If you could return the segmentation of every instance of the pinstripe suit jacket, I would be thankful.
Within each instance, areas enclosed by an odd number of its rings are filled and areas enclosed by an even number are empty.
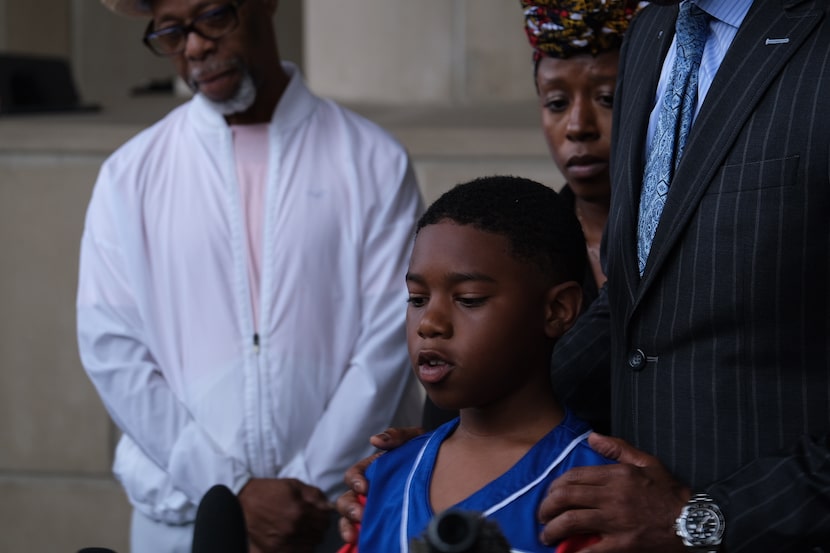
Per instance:
[[[674,474],[697,490],[705,489],[719,500],[727,516],[726,551],[830,551],[830,217],[830,0],[755,0],[718,72],[694,124],[671,187],[642,280],[637,268],[636,231],[647,125],[663,60],[671,42],[678,8],[649,6],[633,21],[621,54],[612,145],[612,205],[603,248],[608,285],[592,308],[556,347],[553,382],[565,401],[578,406],[603,397],[593,391],[610,387],[612,432],[661,459]],[[604,341],[610,327],[610,355]]]

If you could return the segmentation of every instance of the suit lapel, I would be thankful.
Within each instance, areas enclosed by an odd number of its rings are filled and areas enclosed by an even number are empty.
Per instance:
[[[644,155],[648,124],[648,115],[652,108],[663,61],[673,39],[674,24],[678,9],[652,7],[656,12],[650,20],[642,22],[642,28],[637,28],[638,40],[632,42],[627,58],[625,71],[630,75],[626,82],[627,89],[621,92],[625,99],[619,106],[621,111],[614,128],[625,129],[625,134],[613,142],[619,150],[613,158],[620,165],[614,170],[615,180],[612,184],[612,194],[620,194],[619,223],[616,230],[616,243],[610,246],[619,252],[629,296],[629,304],[633,302],[640,280],[636,249],[640,190],[644,168]],[[616,187],[614,182],[633,183],[628,187]]]
[[[790,1],[756,0],[746,17],[712,84],[689,137],[688,143],[670,190],[660,223],[656,231],[645,273],[635,296],[635,305],[647,290],[689,222],[713,176],[720,167],[731,146],[758,103],[787,62],[819,22],[821,14],[818,10],[806,10],[796,16],[786,13],[789,8],[804,2]]]

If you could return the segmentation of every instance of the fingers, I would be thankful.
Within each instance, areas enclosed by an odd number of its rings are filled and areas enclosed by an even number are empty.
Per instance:
[[[404,427],[400,428],[388,428],[382,433],[375,435],[370,438],[370,443],[375,447],[382,450],[390,450],[400,446],[411,439],[424,433],[424,429],[419,427]]]
[[[615,473],[623,471],[618,464],[609,464],[607,465],[595,465],[574,467],[570,469],[553,481],[550,487],[561,486],[565,484],[573,485],[596,486],[602,486],[610,483],[616,478],[621,476]]]
[[[547,545],[576,534],[590,534],[602,536],[601,541],[584,549],[579,553],[625,552],[630,551],[667,553],[680,543],[671,527],[690,491],[679,482],[655,459],[618,440],[606,441],[604,436],[597,436],[598,448],[617,448],[621,458],[641,462],[643,466],[625,463],[572,468],[554,481],[539,506],[539,520],[544,525],[540,538]]]
[[[347,518],[341,517],[338,521],[338,528],[341,539],[346,543],[351,544],[357,543],[358,537],[358,531],[355,525]]]
[[[340,496],[336,502],[336,508],[341,517],[345,518],[348,523],[357,524],[362,521],[363,507],[354,491],[349,490]]]
[[[344,476],[344,480],[349,489],[359,494],[368,494],[368,483],[365,477],[365,472],[369,465],[384,452],[380,451],[358,462],[347,470]]]
[[[587,509],[596,507],[603,500],[604,490],[603,486],[614,479],[613,471],[608,469],[616,465],[607,465],[605,466],[590,466],[573,468],[552,482],[545,497],[539,506],[538,515],[539,519],[543,524],[572,509]]]
[[[588,442],[592,449],[607,458],[615,460],[621,463],[626,463],[641,467],[659,464],[658,460],[652,456],[635,448],[623,440],[606,436],[593,432],[588,436]]]
[[[538,509],[539,522],[546,525],[548,534],[554,538],[559,539],[575,533],[598,533],[608,527],[599,525],[606,521],[609,514],[615,514],[618,507],[623,506],[626,500],[625,494],[635,492],[631,483],[640,469],[629,465],[613,464],[608,465],[575,467],[569,470],[552,482]],[[551,521],[555,523],[548,528]]]
[[[566,511],[557,517],[550,520],[544,525],[540,538],[542,542],[548,545],[559,542],[571,536],[589,534],[599,535],[595,528],[601,528],[603,525],[602,513],[593,509],[577,509]]]

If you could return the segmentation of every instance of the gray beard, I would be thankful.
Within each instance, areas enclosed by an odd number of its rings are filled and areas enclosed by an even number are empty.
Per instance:
[[[235,95],[231,98],[227,100],[219,102],[211,100],[206,97],[204,98],[209,106],[221,115],[225,116],[245,112],[252,106],[256,98],[256,88],[250,73],[245,72],[239,88]]]

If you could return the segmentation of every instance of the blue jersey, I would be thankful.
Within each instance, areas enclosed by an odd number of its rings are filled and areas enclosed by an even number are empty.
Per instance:
[[[567,411],[564,420],[538,442],[506,473],[454,506],[458,509],[478,512],[497,522],[514,552],[551,552],[553,547],[543,545],[538,538],[543,527],[537,520],[537,509],[551,482],[572,467],[613,463],[592,450],[586,440],[590,430],[587,424]],[[410,539],[421,537],[434,514],[429,502],[429,486],[440,445],[457,427],[459,420],[455,419],[379,457],[366,472],[370,486],[359,537],[359,553],[385,553],[408,552]]]

